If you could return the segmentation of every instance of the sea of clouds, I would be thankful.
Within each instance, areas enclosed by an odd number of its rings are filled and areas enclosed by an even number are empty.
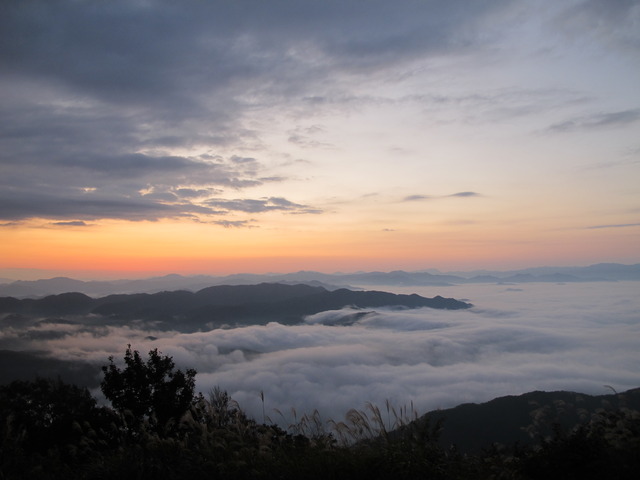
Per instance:
[[[608,385],[619,391],[640,386],[640,282],[602,282],[563,284],[469,285],[450,287],[374,288],[378,290],[466,299],[475,305],[471,310],[446,311],[426,308],[413,310],[375,309],[357,310],[347,307],[338,311],[323,312],[306,318],[304,324],[287,326],[278,323],[187,334],[126,327],[104,327],[97,324],[47,322],[22,328],[18,324],[2,330],[0,344],[48,352],[57,359],[89,361],[102,366],[110,355],[121,360],[127,344],[143,353],[155,348],[172,357],[179,368],[196,368],[197,390],[207,394],[215,385],[227,390],[246,412],[261,422],[263,418],[262,393],[266,419],[285,424],[292,420],[292,408],[300,415],[317,409],[323,418],[341,420],[350,408],[362,409],[367,401],[382,406],[388,400],[397,407],[412,404],[419,413],[469,402],[483,402],[502,395],[514,395],[535,390],[570,390],[593,394],[611,393]]]

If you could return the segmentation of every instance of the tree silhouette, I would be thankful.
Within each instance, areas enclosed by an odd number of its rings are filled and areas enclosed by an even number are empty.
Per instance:
[[[87,389],[63,383],[60,379],[56,380],[38,378],[34,381],[15,381],[8,385],[0,386],[0,438],[5,439],[9,437],[19,442],[30,451],[41,451],[54,444],[77,443],[83,434],[80,424],[96,420],[101,410],[96,407],[96,402]]]
[[[137,350],[131,350],[131,345],[128,345],[124,356],[125,368],[121,370],[114,362],[113,356],[109,357],[109,364],[102,367],[104,378],[101,384],[101,389],[106,398],[110,400],[114,408],[124,415],[131,415],[137,424],[144,420],[160,429],[166,426],[170,419],[179,419],[187,410],[193,402],[196,370],[188,368],[184,373],[180,370],[174,370],[175,366],[172,357],[160,355],[157,348],[149,352],[146,362],[142,360]]]

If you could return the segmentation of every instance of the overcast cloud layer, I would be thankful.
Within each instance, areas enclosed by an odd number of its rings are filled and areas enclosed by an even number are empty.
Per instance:
[[[468,49],[475,40],[474,26],[504,2],[399,3],[377,2],[156,2],[36,2],[5,2],[0,16],[2,89],[2,178],[0,186],[0,218],[13,221],[32,217],[85,220],[112,218],[136,220],[179,216],[222,215],[233,211],[259,213],[270,209],[313,214],[320,210],[284,199],[217,199],[217,194],[285,179],[265,176],[261,160],[233,155],[234,150],[264,150],[259,131],[250,125],[250,117],[277,105],[284,109],[319,109],[321,103],[347,103],[353,94],[343,80],[378,73],[421,56]],[[196,156],[166,155],[167,151],[203,149],[207,152]],[[330,77],[336,91],[328,92],[323,86]],[[298,134],[294,141],[311,143]]]
[[[354,166],[365,167],[366,146],[353,150],[347,141],[339,146],[326,137],[341,130],[340,124],[326,126],[333,116],[363,115],[356,123],[370,122],[367,109],[393,107],[390,113],[374,112],[379,119],[421,110],[432,125],[520,125],[528,135],[564,134],[636,125],[640,119],[637,97],[609,102],[579,82],[580,72],[572,82],[549,82],[533,68],[528,85],[509,76],[520,67],[522,77],[544,57],[560,64],[574,46],[598,52],[606,51],[632,69],[638,65],[640,46],[637,24],[640,13],[636,0],[603,0],[526,3],[504,0],[470,1],[236,1],[33,1],[5,1],[0,8],[0,218],[8,225],[31,218],[53,219],[57,227],[78,227],[99,219],[151,220],[184,217],[228,227],[257,226],[253,216],[272,211],[300,214],[321,214],[327,206],[313,204],[321,195],[302,195],[299,186],[290,190],[292,197],[277,194],[287,182],[304,182],[305,152],[324,152],[330,169],[332,152],[347,152]],[[402,160],[416,145],[404,145],[402,135],[390,140],[386,154]],[[482,197],[481,193],[451,190],[435,196]],[[405,200],[428,199],[432,192],[406,192]],[[478,75],[474,90],[464,82]],[[309,192],[328,188],[320,181]],[[274,141],[274,128],[283,139]],[[518,55],[527,61],[518,67]],[[561,68],[552,75],[561,80]],[[553,111],[554,118],[539,116]],[[407,124],[407,136],[415,135]],[[474,186],[466,180],[460,187]]]
[[[277,408],[287,416],[291,407],[302,413],[318,409],[325,418],[341,419],[349,408],[362,408],[368,400],[382,406],[387,398],[398,407],[412,403],[421,412],[471,401],[480,402],[499,396],[537,390],[571,390],[593,394],[605,393],[609,385],[620,391],[640,385],[640,356],[636,345],[640,334],[640,305],[637,295],[637,282],[618,283],[498,285],[435,287],[418,292],[430,296],[438,294],[468,297],[476,306],[471,310],[451,311],[427,309],[398,311],[372,310],[368,314],[354,316],[351,309],[314,315],[303,325],[289,326],[278,324],[187,334],[168,332],[139,331],[134,327],[117,329],[49,321],[32,327],[18,324],[3,330],[0,337],[1,348],[45,350],[58,359],[91,361],[103,365],[110,354],[121,359],[128,343],[143,353],[155,347],[172,356],[180,368],[197,368],[197,388],[205,393],[217,385],[225,389],[251,414],[261,421],[260,391],[264,392],[266,412],[274,421],[284,421],[272,409]]]

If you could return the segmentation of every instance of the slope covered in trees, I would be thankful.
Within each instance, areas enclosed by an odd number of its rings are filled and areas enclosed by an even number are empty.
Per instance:
[[[355,291],[344,289],[329,291],[324,288],[305,285],[290,285],[274,283],[265,283],[256,285],[220,286],[208,287],[197,292],[179,291],[163,292],[152,294],[112,295],[95,299],[80,293],[67,293],[49,296],[39,299],[17,299],[10,297],[0,298],[0,313],[18,316],[63,316],[96,315],[101,316],[104,324],[113,323],[126,323],[133,319],[153,322],[157,327],[182,331],[194,331],[213,328],[224,325],[253,324],[265,324],[271,321],[293,324],[301,322],[304,316],[348,306],[367,308],[380,307],[456,309],[470,308],[470,304],[455,299],[439,297],[428,298],[417,295],[402,295],[376,291]]]
[[[54,380],[16,381],[0,387],[0,479],[189,478],[226,479],[249,478],[372,479],[403,478],[470,479],[499,478],[526,479],[571,478],[635,478],[640,464],[640,412],[633,408],[640,392],[635,390],[602,398],[586,399],[602,406],[592,411],[585,409],[578,425],[563,426],[550,417],[537,415],[540,405],[531,404],[531,426],[538,427],[548,420],[549,434],[527,446],[487,444],[484,449],[464,454],[453,445],[441,441],[449,419],[428,415],[414,422],[412,412],[368,405],[364,410],[351,410],[342,422],[323,421],[316,413],[301,416],[287,429],[249,419],[224,390],[214,389],[206,397],[193,391],[194,370],[177,371],[172,360],[153,349],[146,360],[129,347],[125,353],[124,365],[109,358],[101,388],[114,407],[99,406],[87,390]],[[524,395],[478,406],[473,415],[481,416],[498,405],[507,412],[515,399],[530,403],[531,397]],[[478,419],[470,416],[468,435],[474,435],[471,425]]]

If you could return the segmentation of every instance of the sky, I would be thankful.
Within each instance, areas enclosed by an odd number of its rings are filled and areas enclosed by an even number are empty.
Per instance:
[[[0,276],[16,278],[39,272],[80,276],[134,276],[152,273],[209,273],[423,269],[520,268],[545,265],[585,265],[601,262],[640,263],[640,2],[632,0],[542,1],[477,0],[423,1],[158,1],[8,0],[0,4]]]
[[[54,359],[94,364],[93,394],[99,397],[100,365],[107,364],[109,355],[124,369],[123,355],[128,343],[145,358],[148,351],[155,348],[172,357],[178,369],[196,368],[196,390],[206,395],[217,386],[228,392],[252,418],[262,421],[261,391],[265,399],[265,417],[284,426],[294,422],[292,407],[300,417],[317,409],[324,420],[342,421],[349,408],[363,409],[368,401],[383,409],[387,400],[397,409],[412,406],[420,414],[469,402],[484,402],[503,395],[516,395],[536,390],[550,391],[565,390],[595,395],[610,394],[612,388],[619,392],[640,386],[640,359],[637,346],[640,333],[640,301],[637,282],[591,282],[566,284],[474,285],[420,288],[417,293],[430,297],[436,294],[469,299],[475,306],[467,310],[439,310],[426,308],[411,310],[370,309],[353,324],[341,325],[340,320],[354,317],[352,309],[317,313],[296,326],[277,323],[188,333],[157,331],[136,322],[126,326],[106,326],[95,318],[6,319],[0,334],[0,348],[35,353]],[[398,294],[417,290],[389,287]],[[10,370],[15,373],[21,365],[13,364]]]

